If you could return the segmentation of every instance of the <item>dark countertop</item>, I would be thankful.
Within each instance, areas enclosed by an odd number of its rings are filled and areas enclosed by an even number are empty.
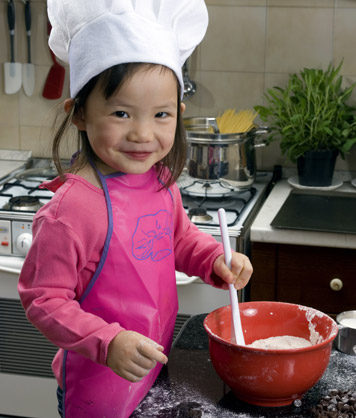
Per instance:
[[[193,316],[184,326],[177,338],[169,356],[168,367],[164,369],[155,385],[133,414],[131,418],[182,418],[186,417],[221,418],[274,418],[278,417],[301,418],[313,417],[311,407],[316,406],[321,398],[329,393],[332,389],[343,390],[356,390],[356,356],[349,356],[333,348],[328,367],[321,380],[304,395],[301,406],[289,405],[291,406],[269,408],[250,405],[238,400],[228,387],[221,380],[216,373],[210,361],[208,347],[208,337],[202,325],[206,314]],[[196,410],[200,411],[195,415]]]

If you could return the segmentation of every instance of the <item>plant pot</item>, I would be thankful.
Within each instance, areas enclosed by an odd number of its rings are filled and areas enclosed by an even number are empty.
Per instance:
[[[325,150],[321,151],[307,151],[302,156],[297,159],[297,166],[299,182],[300,185],[314,187],[326,187],[331,185],[334,172],[335,164],[338,154],[338,150]]]

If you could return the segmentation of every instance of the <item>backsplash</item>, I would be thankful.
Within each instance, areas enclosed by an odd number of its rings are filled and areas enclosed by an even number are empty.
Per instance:
[[[216,116],[225,109],[232,107],[237,109],[250,108],[263,102],[263,94],[267,88],[277,85],[284,86],[290,72],[298,72],[305,67],[315,67],[326,68],[331,61],[338,63],[344,59],[342,73],[347,86],[356,81],[356,39],[355,34],[356,0],[206,0],[210,19],[209,27],[205,38],[188,62],[189,75],[197,84],[197,92],[187,102],[186,116]],[[51,156],[51,127],[56,110],[69,95],[67,66],[63,94],[61,100],[49,100],[42,97],[43,88],[52,63],[47,44],[46,0],[32,0],[32,60],[35,65],[36,83],[34,95],[28,98],[22,90],[14,95],[6,95],[4,91],[4,63],[10,60],[8,27],[6,15],[7,2],[0,3],[0,64],[1,87],[0,92],[0,148],[31,150],[35,156]],[[24,22],[24,6],[21,0],[15,0],[16,10],[16,24],[15,57],[17,62],[25,63],[27,59],[26,34]],[[274,164],[290,166],[281,155],[278,142],[257,150],[257,168],[263,170],[270,170]],[[336,169],[356,171],[356,146],[345,160],[338,158]],[[356,93],[352,99],[356,103]],[[72,154],[70,148],[66,154]]]

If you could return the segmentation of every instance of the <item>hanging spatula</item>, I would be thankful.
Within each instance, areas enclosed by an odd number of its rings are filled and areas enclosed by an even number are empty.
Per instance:
[[[46,98],[51,100],[58,99],[62,96],[63,87],[65,75],[65,68],[57,62],[56,58],[52,50],[49,48],[53,64],[49,71],[43,91],[42,95]],[[48,21],[48,37],[51,31],[51,25]]]
[[[35,82],[35,70],[34,66],[31,62],[31,15],[30,0],[24,1],[25,7],[25,21],[27,37],[28,55],[28,62],[22,66],[22,79],[24,91],[27,96],[32,96],[34,90]]]
[[[13,0],[8,0],[8,6],[7,11],[8,23],[10,39],[10,47],[11,61],[4,64],[5,82],[5,94],[13,94],[17,92],[21,87],[22,83],[22,67],[21,63],[16,63],[15,60],[15,12],[15,8]]]

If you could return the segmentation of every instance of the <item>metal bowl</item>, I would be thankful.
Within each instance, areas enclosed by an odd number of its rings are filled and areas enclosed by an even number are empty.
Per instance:
[[[341,313],[335,318],[339,328],[339,332],[335,342],[336,348],[345,353],[351,355],[356,355],[356,325],[354,328],[353,326],[356,322],[356,310],[351,311],[346,311]]]

